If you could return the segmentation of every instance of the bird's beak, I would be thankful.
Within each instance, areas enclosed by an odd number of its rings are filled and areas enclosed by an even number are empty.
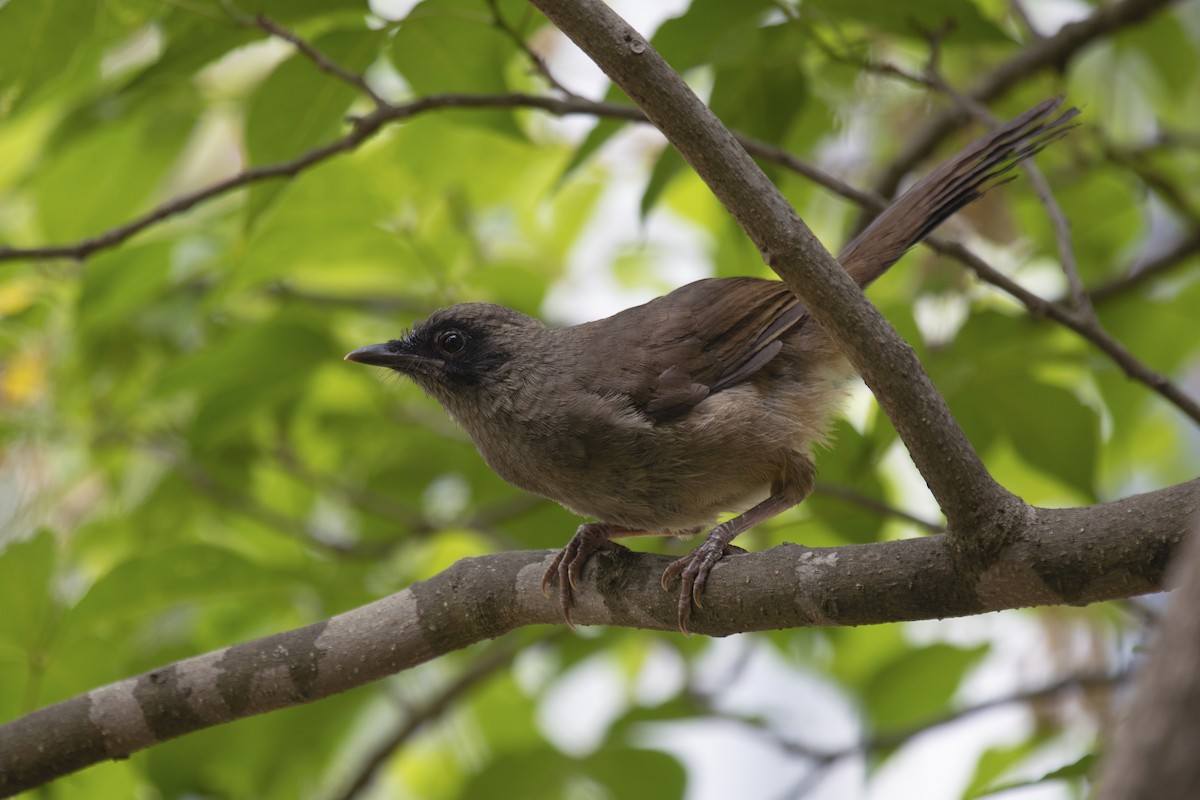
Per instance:
[[[405,352],[403,345],[396,342],[369,345],[358,349],[346,355],[344,360],[393,369],[408,373],[430,367],[431,359],[409,352]]]

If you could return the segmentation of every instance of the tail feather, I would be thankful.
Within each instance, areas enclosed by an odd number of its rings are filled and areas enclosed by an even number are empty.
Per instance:
[[[1019,164],[1065,134],[1074,125],[1068,124],[1078,115],[1078,109],[1071,108],[1054,117],[1064,100],[1061,96],[1046,101],[973,142],[890,204],[871,224],[843,249],[838,260],[860,286],[865,286],[881,275],[909,249],[928,235],[953,213],[977,199],[990,189],[1014,179],[1002,177]]]

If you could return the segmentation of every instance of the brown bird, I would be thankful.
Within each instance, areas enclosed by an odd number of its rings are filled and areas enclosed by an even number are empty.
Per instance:
[[[411,378],[467,430],[487,464],[505,480],[594,520],[583,524],[545,572],[543,592],[557,580],[564,617],[568,624],[582,569],[595,552],[623,547],[612,540],[635,535],[691,535],[712,526],[721,511],[740,514],[711,529],[700,547],[666,567],[663,588],[679,578],[678,623],[683,632],[711,571],[740,533],[798,504],[813,490],[813,446],[823,440],[853,370],[829,337],[783,283],[753,278],[702,279],[647,303],[599,320],[555,330],[518,311],[487,303],[468,303],[437,310],[402,338],[354,350],[345,359],[392,369]],[[1054,116],[1063,101],[1060,97],[1043,103],[973,142],[894,202],[843,250],[838,260],[861,287],[867,285],[954,212],[997,184],[997,178],[1063,134],[1076,109]]]

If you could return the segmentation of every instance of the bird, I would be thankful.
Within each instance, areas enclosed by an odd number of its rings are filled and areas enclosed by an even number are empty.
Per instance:
[[[615,540],[640,535],[688,536],[709,531],[697,549],[667,565],[661,580],[665,590],[678,580],[677,624],[685,634],[715,564],[738,549],[731,544],[740,533],[795,506],[812,492],[815,474],[814,447],[824,442],[854,371],[833,341],[783,282],[752,277],[703,278],[604,319],[555,329],[520,311],[489,303],[467,302],[436,310],[399,338],[353,350],[344,359],[393,370],[411,379],[467,431],[487,465],[506,481],[588,518],[546,569],[542,584],[544,594],[557,582],[562,615],[568,626],[584,567],[597,552],[625,548]],[[841,251],[838,262],[863,288],[953,213],[1011,177],[1004,174],[1062,135],[1078,112],[1057,96],[973,141],[893,202]],[[737,514],[714,527],[719,514]]]

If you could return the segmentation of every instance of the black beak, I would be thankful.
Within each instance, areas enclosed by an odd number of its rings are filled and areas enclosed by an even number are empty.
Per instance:
[[[431,359],[406,351],[402,342],[391,342],[370,345],[360,348],[346,355],[344,360],[393,369],[408,373],[430,366]]]

